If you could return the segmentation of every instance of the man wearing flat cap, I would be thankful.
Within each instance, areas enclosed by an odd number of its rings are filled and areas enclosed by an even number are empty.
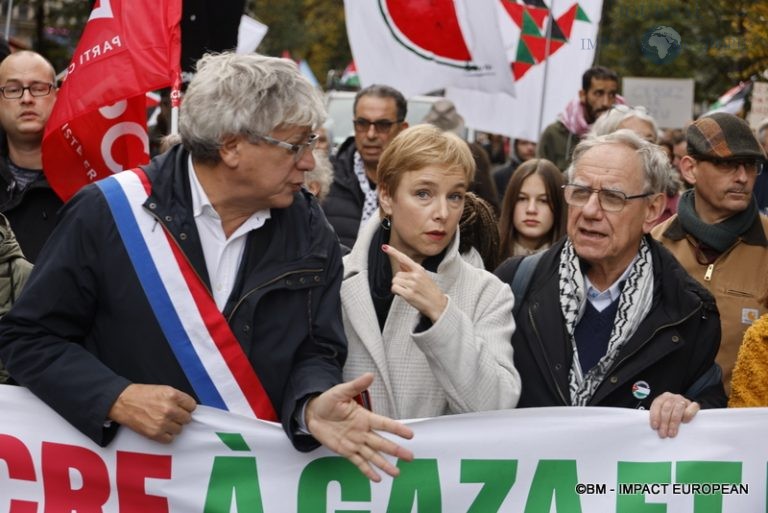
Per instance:
[[[756,179],[763,169],[765,153],[746,122],[731,114],[717,113],[697,120],[687,130],[687,154],[680,161],[681,175],[694,186],[681,197],[677,214],[653,229],[652,235],[670,250],[689,273],[714,295],[720,313],[722,338],[717,360],[723,370],[723,380],[726,390],[730,390],[731,374],[745,330],[767,310],[758,301],[768,286],[768,218],[759,214],[753,191]]]

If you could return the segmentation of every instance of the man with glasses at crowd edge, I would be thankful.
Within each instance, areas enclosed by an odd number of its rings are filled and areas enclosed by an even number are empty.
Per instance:
[[[685,269],[715,297],[720,314],[722,337],[717,360],[723,370],[723,379],[726,391],[730,390],[732,372],[744,333],[756,319],[768,312],[760,300],[768,286],[768,218],[759,213],[753,191],[757,177],[763,169],[765,154],[746,121],[731,114],[717,113],[697,119],[687,130],[687,155],[680,159],[681,175],[694,187],[681,196],[677,214],[653,229],[652,235],[671,251]]]
[[[396,135],[409,125],[405,120],[407,112],[407,103],[403,95],[395,89],[385,85],[373,85],[358,91],[353,104],[353,112],[354,136],[347,139],[340,147],[333,161],[334,167],[334,180],[329,193],[323,204],[323,209],[329,221],[334,228],[346,253],[354,244],[361,225],[378,211],[378,199],[376,187],[376,170],[382,153]]]
[[[0,210],[8,219],[26,258],[34,263],[40,250],[55,226],[57,212],[63,203],[49,185],[43,173],[42,154],[42,143],[45,127],[56,100],[55,70],[49,61],[39,54],[31,51],[21,51],[6,57],[0,65],[0,124],[4,133],[3,142],[0,146]]]

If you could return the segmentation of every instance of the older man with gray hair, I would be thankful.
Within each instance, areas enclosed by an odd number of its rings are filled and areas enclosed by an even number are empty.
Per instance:
[[[649,409],[651,426],[661,437],[676,436],[681,423],[690,421],[701,407],[724,407],[726,400],[718,368],[714,361],[720,339],[718,314],[712,296],[685,272],[675,259],[647,234],[665,205],[663,190],[668,163],[660,147],[645,141],[627,129],[583,141],[575,149],[564,192],[569,208],[566,237],[532,263],[532,256],[503,263],[496,274],[512,285],[519,308],[516,317],[517,328],[512,338],[516,363],[524,385],[518,407],[557,406],[604,406]]]
[[[297,449],[310,451],[321,443],[347,457],[372,479],[379,480],[375,467],[395,476],[398,470],[382,454],[411,459],[411,453],[373,432],[382,429],[409,438],[413,433],[402,424],[367,411],[353,400],[371,384],[371,374],[341,384],[346,351],[339,297],[342,269],[339,245],[315,198],[303,188],[304,174],[316,165],[311,152],[317,138],[313,131],[325,118],[322,100],[289,60],[229,53],[202,57],[179,114],[181,143],[140,169],[123,172],[83,189],[67,205],[24,295],[0,324],[0,355],[15,380],[27,387],[91,439],[107,445],[121,424],[151,439],[169,444],[183,430],[198,403],[281,423]]]

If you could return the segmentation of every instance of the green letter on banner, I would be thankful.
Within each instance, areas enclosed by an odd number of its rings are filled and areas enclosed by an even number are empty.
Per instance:
[[[741,462],[699,461],[684,461],[676,463],[676,482],[688,484],[709,484],[713,483],[722,484],[741,484],[742,466]],[[722,493],[712,494],[694,494],[694,513],[722,513]]]
[[[622,484],[632,484],[636,483],[643,484],[671,483],[671,462],[618,462],[618,486],[616,492],[617,506],[616,513],[666,513],[668,507],[664,504],[650,504],[645,502],[645,495],[641,493],[635,493],[629,494],[623,493]]]
[[[399,476],[394,480],[388,506],[387,513],[411,512],[415,498],[417,501],[417,512],[441,513],[441,495],[437,459],[415,459],[411,462],[397,461],[400,472]]]
[[[525,513],[550,513],[554,494],[556,505],[556,512],[561,513],[581,513],[581,506],[579,497],[576,493],[575,488],[578,482],[576,460],[540,460],[536,469],[526,502]]]
[[[229,513],[231,508],[233,494],[235,497],[237,513],[263,513],[263,509],[255,457],[225,457],[221,456],[215,458],[208,487],[204,509],[204,513]]]
[[[313,461],[306,466],[300,477],[298,491],[298,513],[326,513],[328,483],[335,482],[339,483],[341,490],[341,501],[370,502],[371,498],[370,481],[360,472],[356,466],[343,457],[323,457]],[[336,513],[370,513],[369,511],[351,510],[336,510]]]
[[[516,479],[517,460],[461,460],[461,483],[485,483],[467,513],[494,513],[498,511]]]

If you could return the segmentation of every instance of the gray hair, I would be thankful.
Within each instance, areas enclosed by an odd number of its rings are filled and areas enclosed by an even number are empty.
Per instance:
[[[757,132],[758,137],[760,138],[762,143],[762,139],[764,136],[766,131],[768,131],[768,118],[764,118],[758,127]]]
[[[578,144],[574,150],[571,164],[567,171],[567,178],[571,182],[575,168],[586,152],[593,148],[608,144],[620,144],[632,149],[640,158],[641,165],[644,175],[644,188],[645,192],[660,193],[665,192],[671,171],[669,159],[660,146],[649,142],[641,138],[634,132],[628,129],[621,129],[606,135],[600,136],[589,136]]]
[[[334,174],[333,167],[325,151],[319,150],[314,150],[313,155],[316,164],[312,171],[306,172],[304,182],[307,186],[312,182],[317,183],[320,189],[317,195],[317,199],[322,202],[328,194],[333,180]]]
[[[625,105],[614,105],[612,108],[602,114],[595,122],[590,131],[590,135],[599,136],[606,135],[614,132],[618,130],[622,122],[631,118],[636,118],[649,124],[656,138],[654,142],[658,141],[658,127],[653,117],[648,114],[646,108],[642,106],[632,107]]]
[[[255,140],[255,135],[268,135],[277,128],[289,126],[306,126],[314,129],[324,121],[326,114],[320,95],[308,80],[302,76],[295,64],[289,60],[253,54],[238,55],[231,52],[217,54],[206,54],[197,62],[197,72],[189,85],[180,109],[179,132],[184,146],[196,160],[214,163],[220,162],[219,149],[225,137],[242,135]]]
[[[396,108],[396,117],[398,122],[404,121],[407,114],[407,101],[401,92],[394,88],[386,85],[377,84],[373,84],[357,92],[353,104],[353,116],[357,116],[356,109],[359,99],[366,96],[386,99],[389,98],[395,101]]]

